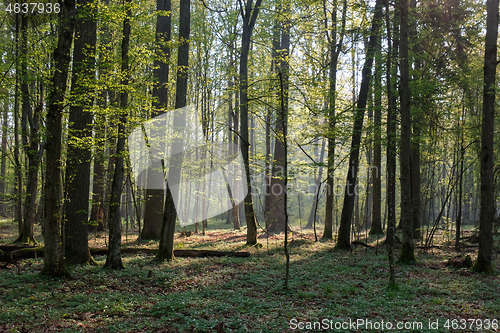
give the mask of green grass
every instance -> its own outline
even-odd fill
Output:
[[[500,319],[500,277],[472,274],[469,270],[446,267],[445,262],[456,255],[451,246],[416,254],[418,262],[414,267],[396,266],[398,288],[389,288],[386,248],[373,249],[357,248],[351,252],[333,251],[333,242],[314,243],[311,231],[292,234],[289,248],[291,255],[289,290],[283,290],[285,263],[282,247],[282,236],[258,239],[262,247],[246,247],[244,231],[223,230],[224,224],[211,225],[205,236],[175,237],[176,248],[250,251],[252,255],[248,258],[177,258],[174,262],[158,265],[147,255],[127,256],[123,259],[126,269],[121,271],[103,270],[105,256],[95,257],[100,266],[70,267],[73,280],[54,280],[40,275],[43,260],[26,260],[20,263],[19,269],[14,266],[0,270],[0,332],[216,332],[215,327],[223,322],[225,332],[290,332],[290,320],[307,321],[368,319],[374,321],[423,321],[425,332],[438,332],[426,329],[428,320],[439,320],[440,326],[439,332],[447,332],[443,327],[446,319]],[[3,244],[14,237],[15,227],[11,222],[0,221]],[[131,242],[126,246],[157,247],[157,242]],[[91,246],[104,246],[103,236],[95,240],[91,235]],[[475,258],[474,249],[468,248],[468,254]],[[374,245],[377,238],[370,238],[367,242]],[[495,256],[497,269],[499,260]]]
[[[0,314],[0,332],[39,331],[43,330],[67,332],[215,332],[214,327],[223,322],[225,332],[286,332],[292,318],[302,321],[364,319],[392,321],[439,320],[443,326],[446,318],[498,318],[500,311],[500,281],[498,277],[473,274],[464,269],[447,268],[444,264],[449,254],[441,252],[432,255],[420,253],[416,267],[397,266],[398,289],[387,288],[388,276],[385,250],[379,250],[378,256],[373,249],[350,252],[332,252],[332,243],[317,243],[302,241],[291,247],[291,278],[288,291],[283,289],[284,257],[275,240],[270,241],[270,254],[263,248],[246,248],[242,241],[224,243],[213,240],[198,247],[217,249],[247,249],[253,253],[250,258],[178,258],[175,262],[153,265],[151,256],[133,256],[124,258],[126,269],[122,271],[111,271],[102,269],[105,257],[96,257],[100,266],[72,267],[73,280],[52,280],[40,275],[41,261],[29,260],[22,263],[19,275],[17,268],[0,270],[0,297],[2,301],[2,310]],[[178,245],[183,239],[176,239]]]

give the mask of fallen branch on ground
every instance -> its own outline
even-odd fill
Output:
[[[43,257],[44,247],[38,247],[14,245],[0,245],[0,261],[5,262],[10,262],[13,260]],[[184,250],[174,250],[174,255],[177,257],[196,257],[200,258],[209,257],[221,257],[225,256],[236,257],[249,257],[251,253],[247,252],[219,251],[211,250],[191,250],[188,249]],[[122,254],[139,254],[137,253],[153,254],[157,254],[157,249],[125,247],[121,249]],[[109,251],[105,248],[90,248],[91,255],[106,255]]]

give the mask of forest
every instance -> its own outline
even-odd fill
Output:
[[[0,105],[1,125],[0,196],[0,332],[367,332],[483,332],[500,330],[500,257],[500,144],[497,90],[499,0],[1,0],[0,5]]]

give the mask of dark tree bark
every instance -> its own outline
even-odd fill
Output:
[[[27,66],[28,60],[28,17],[25,15],[21,15],[21,51],[22,55],[21,66],[21,85],[22,107],[22,140],[24,149],[27,159],[27,184],[24,202],[24,208],[21,231],[19,236],[16,242],[20,242],[30,244],[36,244],[34,237],[34,228],[37,206],[36,202],[38,186],[38,176],[40,161],[39,144],[40,140],[39,135],[39,121],[42,108],[42,104],[37,105],[34,111],[31,105],[30,100],[28,82],[28,70]]]
[[[153,109],[152,118],[164,113],[168,103],[168,88],[169,70],[170,48],[169,44],[171,37],[171,0],[157,0],[157,11],[159,12],[156,24],[156,34],[155,39],[156,45],[154,67],[154,76],[158,81],[153,88]],[[152,239],[156,240],[160,239],[163,216],[164,200],[164,189],[152,189],[146,188],[146,197],[144,217],[144,224],[140,239],[148,240]],[[148,168],[148,179],[154,176],[156,179],[164,177],[161,165],[158,160],[156,168]]]
[[[387,183],[386,187],[387,205],[387,231],[386,240],[388,252],[389,270],[389,286],[396,286],[394,263],[394,245],[396,221],[396,183],[397,127],[396,96],[394,92],[396,88],[397,67],[393,63],[398,55],[397,31],[398,27],[398,17],[397,10],[394,15],[395,21],[393,25],[394,29],[394,36],[392,38],[389,9],[389,0],[385,0],[386,6],[386,23],[388,47],[386,66],[387,98],[388,103],[387,126],[387,163]]]
[[[379,29],[381,24],[383,1],[377,0],[375,6],[369,42],[367,48],[365,61],[362,72],[362,79],[357,104],[353,130],[348,171],[346,179],[346,185],[344,197],[344,203],[342,211],[337,243],[335,247],[338,249],[350,249],[350,237],[353,212],[356,193],[357,177],[359,166],[359,158],[361,138],[365,111],[368,97],[373,61],[376,49],[380,46],[378,42],[379,36]]]
[[[266,230],[268,230],[272,223],[271,208],[271,195],[272,170],[274,162],[272,152],[273,143],[272,142],[274,138],[272,135],[272,123],[275,118],[274,114],[274,110],[278,110],[279,106],[277,103],[280,97],[278,90],[278,86],[276,78],[278,75],[279,53],[281,37],[281,26],[280,22],[281,10],[281,4],[279,1],[275,1],[274,6],[274,11],[272,37],[271,62],[270,71],[271,75],[271,79],[269,83],[269,94],[268,109],[266,113],[266,126],[265,130],[266,144],[265,169],[264,190],[264,206],[263,210],[264,214],[264,218],[266,225]]]
[[[494,172],[494,135],[495,101],[495,90],[497,59],[497,46],[499,15],[499,0],[487,0],[487,25],[485,46],[484,69],[483,115],[482,120],[481,145],[480,162],[481,180],[480,222],[479,231],[480,233],[478,257],[472,269],[478,272],[492,273],[494,269],[493,266],[493,248],[492,225],[495,213]]]
[[[4,105],[2,116],[2,137],[1,150],[0,173],[0,217],[7,217],[7,204],[4,202],[6,193],[6,184],[7,156],[7,135],[8,117],[8,113],[7,102]]]
[[[190,1],[181,1],[179,10],[180,14],[179,23],[179,44],[177,64],[176,92],[175,109],[184,108],[187,104],[188,77],[189,61],[190,14]],[[174,194],[171,192],[171,188],[167,185],[167,189],[159,248],[156,258],[160,261],[170,261],[175,258],[173,249],[174,245],[175,224],[177,215],[173,198]],[[178,112],[174,115],[173,126],[174,136],[175,138],[172,143],[172,149],[175,151],[183,151],[183,138],[179,139],[175,133],[176,129],[185,128],[185,112]],[[170,158],[167,180],[173,184],[178,184],[181,176],[180,171],[183,158],[175,155]]]
[[[276,134],[275,147],[269,197],[269,211],[268,232],[285,232],[287,227],[286,218],[286,207],[287,161],[286,139],[287,131],[288,102],[289,84],[288,70],[289,66],[288,59],[290,50],[290,4],[286,3],[280,12],[280,29],[281,41],[276,60],[279,65],[280,81],[280,111],[277,112],[275,134]]]
[[[405,264],[411,264],[415,262],[413,237],[412,202],[411,179],[411,162],[410,158],[411,152],[411,121],[410,98],[409,75],[408,42],[408,0],[400,0],[400,48],[399,52],[400,64],[400,83],[399,87],[401,122],[400,147],[400,170],[401,192],[401,214],[402,236],[402,246],[399,261]]]
[[[412,131],[410,163],[411,185],[411,207],[413,231],[413,238],[416,240],[421,237],[421,217],[422,213],[421,196],[421,155],[420,150],[421,120],[422,114],[418,108],[411,113]],[[416,16],[414,13],[417,9],[416,4],[416,0],[410,0],[410,19],[409,27],[410,35],[416,35]],[[414,42],[410,47],[415,54],[419,52]],[[415,68],[420,69],[421,65],[417,59],[414,63]]]
[[[382,99],[382,63],[381,52],[379,49],[376,54],[375,65],[374,90],[374,129],[373,152],[373,165],[372,169],[373,185],[372,215],[370,231],[370,235],[378,235],[383,234],[381,214],[381,145],[382,147],[381,138]]]
[[[109,211],[109,245],[107,259],[104,267],[112,269],[124,269],[121,256],[121,221],[120,206],[124,176],[124,157],[126,137],[126,126],[128,114],[128,92],[126,88],[129,84],[130,79],[129,62],[129,47],[131,27],[130,24],[130,19],[132,15],[131,8],[132,0],[124,0],[125,12],[125,17],[123,23],[123,36],[121,48],[121,59],[122,61],[121,70],[123,77],[121,84],[123,89],[120,93],[120,118],[118,124],[118,135],[116,149],[116,156],[113,179],[111,189],[111,195]]]
[[[105,195],[104,188],[106,172],[104,163],[105,159],[104,152],[105,154],[105,131],[106,133],[105,118],[101,113],[96,113],[94,123],[94,138],[93,171],[92,198],[91,210],[88,228],[101,231],[104,230],[104,207]],[[99,107],[104,109],[106,105],[106,93],[104,92],[97,97]]]
[[[75,23],[75,38],[73,52],[73,71],[71,85],[73,101],[70,107],[69,120],[69,137],[65,178],[67,201],[65,205],[64,238],[64,246],[66,262],[72,264],[85,264],[93,261],[89,251],[88,242],[88,220],[91,162],[91,146],[85,143],[92,137],[92,109],[94,98],[94,89],[88,85],[95,81],[95,61],[97,29],[93,0],[80,0],[78,6]]]
[[[64,96],[67,86],[68,69],[71,58],[70,52],[73,39],[74,26],[75,0],[64,0],[61,5],[60,22],[57,46],[53,53],[54,65],[54,70],[48,94],[47,103],[46,130],[46,165],[45,188],[43,201],[44,207],[44,222],[43,235],[45,247],[44,266],[42,273],[52,276],[59,277],[69,275],[65,269],[61,238],[61,207],[62,199],[61,168],[62,118],[64,103]]]
[[[465,149],[464,142],[464,133],[465,111],[465,106],[463,106],[462,114],[460,119],[458,119],[459,133],[459,146],[458,153],[459,157],[458,174],[459,179],[458,188],[459,186],[458,193],[457,202],[458,206],[457,209],[455,241],[455,248],[457,251],[460,250],[460,241],[461,233],[463,202],[463,192],[464,170]]]
[[[333,223],[334,201],[335,197],[334,188],[335,156],[335,148],[336,142],[335,137],[336,115],[336,84],[338,61],[339,56],[342,49],[345,31],[347,4],[345,0],[343,2],[341,27],[340,36],[338,36],[337,29],[337,1],[335,1],[331,13],[331,36],[326,29],[326,36],[328,40],[330,49],[329,82],[328,101],[329,105],[328,114],[328,135],[327,164],[326,196],[325,219],[325,223],[324,232],[322,238],[328,240],[333,239]],[[325,18],[328,21],[326,10],[326,2],[323,2]]]
[[[257,223],[253,205],[251,180],[250,175],[249,152],[248,113],[249,109],[248,102],[248,60],[251,37],[260,8],[262,0],[256,0],[255,6],[252,9],[253,0],[246,0],[245,5],[239,0],[239,3],[242,10],[241,13],[243,19],[240,62],[239,76],[240,80],[240,145],[244,162],[247,182],[247,195],[244,200],[245,213],[247,226],[247,244],[251,245],[257,243]]]
[[[13,113],[14,123],[14,150],[15,178],[14,195],[15,199],[14,212],[14,218],[18,223],[18,231],[20,235],[22,231],[22,200],[21,195],[22,191],[23,177],[19,154],[20,153],[19,132],[19,76],[16,75],[14,98],[14,109]],[[16,22],[15,39],[16,41],[15,46],[16,72],[20,71],[19,60],[19,50],[20,46],[19,39],[19,32],[20,24],[19,15],[16,15],[15,24]]]

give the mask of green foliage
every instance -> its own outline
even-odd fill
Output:
[[[21,264],[21,276],[13,269],[0,271],[0,293],[3,299],[0,328],[4,331],[10,328],[38,331],[43,325],[49,325],[56,331],[75,331],[93,327],[112,332],[141,330],[152,331],[163,329],[178,332],[194,329],[195,332],[206,332],[222,322],[226,328],[235,332],[254,331],[281,332],[286,330],[290,319],[313,320],[320,318],[339,319],[368,317],[377,320],[444,320],[451,317],[493,318],[500,310],[496,297],[500,290],[495,277],[473,278],[466,269],[444,268],[444,256],[419,254],[419,264],[413,267],[398,266],[398,287],[387,288],[387,256],[375,254],[374,250],[349,253],[329,251],[330,244],[303,242],[291,248],[291,270],[290,291],[284,292],[280,284],[284,270],[284,259],[280,244],[271,244],[272,255],[267,255],[265,249],[248,248],[253,254],[248,258],[179,258],[173,262],[160,265],[150,265],[151,256],[138,256],[123,258],[128,269],[120,271],[107,271],[94,266],[75,267],[72,272],[74,280],[53,280],[39,276],[40,261],[30,260]],[[206,249],[236,249],[243,242],[203,244]],[[106,259],[102,256],[95,259],[102,265]]]

